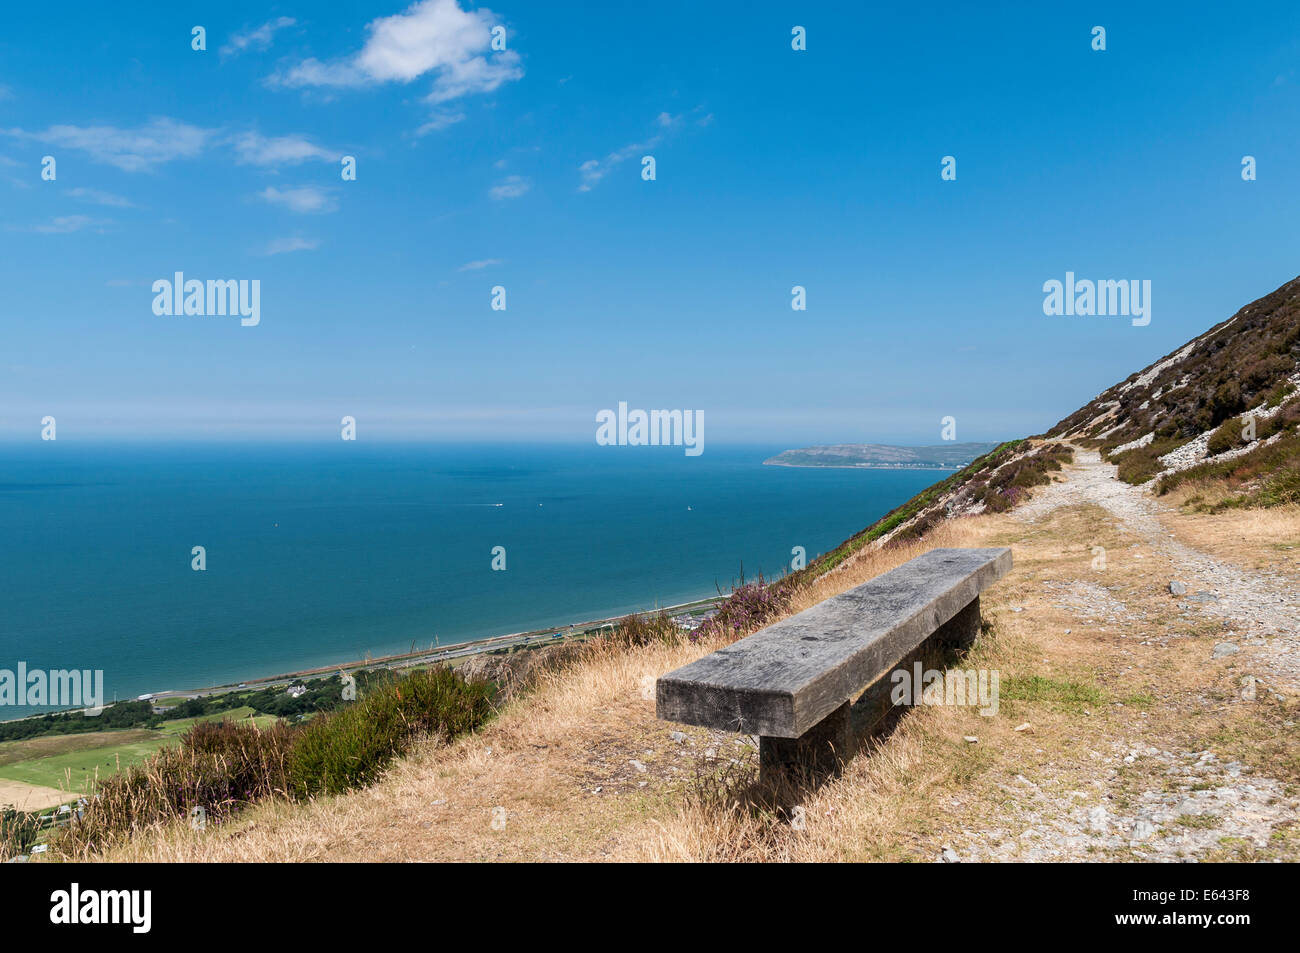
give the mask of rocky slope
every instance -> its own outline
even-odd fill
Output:
[[[1300,354],[1300,278],[1257,300],[1177,350],[1113,386],[1048,431],[1047,437],[1065,439],[1100,450],[1104,457],[1119,465],[1119,478],[1134,484],[1160,479],[1157,492],[1170,488],[1172,475],[1200,467],[1195,476],[1225,479],[1241,488],[1253,482],[1257,489],[1270,483],[1295,457],[1294,449],[1277,446],[1294,438],[1295,425],[1300,422],[1300,401],[1295,400]],[[1260,497],[1250,503],[1284,502]]]

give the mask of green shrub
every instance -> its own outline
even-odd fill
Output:
[[[1258,421],[1257,432],[1258,438],[1262,440],[1276,434],[1294,430],[1300,422],[1300,400],[1291,400],[1285,404],[1270,417]]]
[[[1238,413],[1244,409],[1243,395],[1241,387],[1237,380],[1233,378],[1225,381],[1216,388],[1209,402],[1209,409],[1211,413],[1211,425],[1216,426],[1228,418]]]
[[[642,646],[656,643],[675,644],[681,639],[683,632],[666,612],[633,614],[623,617],[610,638],[629,646]]]
[[[1243,435],[1247,419],[1243,416],[1228,419],[1212,433],[1207,446],[1207,456],[1213,457],[1229,450],[1245,446],[1252,441],[1246,439]],[[1268,417],[1255,418],[1255,440],[1265,440],[1276,434],[1292,430],[1300,420],[1300,401],[1292,401]]]
[[[447,667],[428,671],[418,671],[399,679],[386,672],[368,681],[376,686],[360,701],[332,713],[323,713],[302,727],[292,727],[282,721],[263,729],[250,722],[199,722],[184,735],[179,746],[164,748],[144,762],[101,781],[83,816],[61,832],[55,846],[66,855],[87,854],[156,825],[190,816],[192,809],[202,808],[205,823],[219,823],[250,802],[279,795],[304,796],[342,791],[374,780],[390,760],[421,735],[455,736],[481,725],[492,712],[490,683],[468,682]]]
[[[486,682],[468,682],[458,673],[442,666],[428,671],[415,671],[402,680],[379,687],[351,706],[315,717],[300,729],[290,754],[288,787],[293,797],[304,798],[320,794],[335,794],[373,782],[393,758],[405,751],[418,736],[431,735],[449,739],[482,725],[492,715],[492,686]]]
[[[1107,459],[1111,462],[1117,464],[1117,477],[1125,482],[1136,485],[1144,483],[1161,472],[1165,468],[1158,458],[1186,444],[1188,440],[1180,436],[1158,436],[1145,446],[1132,449],[1119,454],[1108,455]]]
[[[201,807],[206,823],[218,823],[252,801],[285,792],[287,785],[286,765],[296,732],[281,722],[264,729],[251,722],[222,721],[196,723],[180,740],[179,746],[165,747],[145,761],[100,781],[82,817],[61,832],[56,845],[64,854],[82,853],[100,848],[155,825],[189,816],[192,810]]]
[[[1211,434],[1207,446],[1207,456],[1215,456],[1245,444],[1242,438],[1243,418],[1235,417],[1225,421]]]
[[[1266,397],[1266,403],[1269,408],[1275,407],[1282,403],[1285,399],[1296,391],[1296,387],[1287,380],[1283,380],[1269,392]]]
[[[1201,480],[1223,481],[1229,488],[1244,491],[1242,496],[1218,505],[1216,510],[1230,506],[1271,506],[1300,501],[1300,435],[1291,427],[1273,444],[1257,443],[1247,452],[1228,460],[1209,459],[1193,467],[1162,477],[1156,486],[1156,493],[1164,494],[1185,483]]]
[[[1242,370],[1241,378],[1246,389],[1255,392],[1287,376],[1295,370],[1296,361],[1280,354],[1271,354],[1247,364]],[[1284,380],[1279,387],[1286,385]]]
[[[1125,452],[1111,459],[1117,460],[1117,477],[1124,482],[1136,485],[1145,482],[1162,471],[1163,465],[1159,459],[1160,454],[1152,443],[1144,447],[1140,447]]]

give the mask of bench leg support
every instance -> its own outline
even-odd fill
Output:
[[[955,649],[969,649],[975,642],[980,632],[980,601],[978,596],[935,632],[933,638],[936,642]]]
[[[815,780],[838,773],[841,763],[848,760],[852,753],[852,735],[850,723],[850,703],[846,702],[802,736],[795,738],[760,737],[759,751],[761,780],[766,784],[775,784],[784,781]]]

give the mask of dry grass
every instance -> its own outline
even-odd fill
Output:
[[[933,860],[941,846],[974,831],[992,848],[1015,857],[1031,806],[1027,787],[1098,804],[1098,777],[1105,777],[1113,796],[1123,799],[1160,780],[1117,763],[1116,750],[1140,742],[1168,748],[1214,748],[1292,784],[1300,783],[1300,768],[1283,724],[1295,715],[1272,703],[1244,706],[1235,695],[1236,660],[1207,661],[1217,627],[1181,613],[1163,588],[1172,568],[1124,534],[1105,510],[1075,506],[1026,526],[1005,515],[965,518],[940,527],[923,542],[861,552],[795,596],[792,613],[854,586],[935,546],[1012,545],[1016,569],[983,596],[984,615],[995,627],[960,665],[1000,671],[1002,708],[990,719],[970,708],[919,707],[906,712],[894,731],[848,762],[843,775],[802,796],[800,819],[766,807],[753,788],[755,750],[744,736],[662,723],[654,714],[653,683],[659,675],[718,648],[713,644],[599,648],[515,701],[494,723],[446,748],[424,743],[369,789],[300,805],[264,803],[217,829],[196,832],[177,824],[117,848],[102,859],[165,861],[659,860],[736,861]],[[1239,513],[1232,532],[1255,532],[1257,542],[1273,531],[1263,521],[1252,531]],[[1095,544],[1112,554],[1104,573],[1091,567]],[[1181,535],[1208,518],[1198,515],[1176,529]]]
[[[542,684],[482,731],[448,747],[425,743],[414,756],[397,763],[379,783],[363,791],[317,800],[301,808],[281,803],[257,807],[220,831],[193,832],[174,827],[156,840],[138,841],[109,855],[109,859],[296,860],[591,859],[608,853],[604,845],[614,830],[651,810],[676,773],[686,774],[686,764],[658,764],[644,776],[627,762],[634,758],[658,761],[644,752],[652,743],[666,748],[667,734],[654,720],[653,682],[659,673],[706,653],[712,647],[682,645],[619,650],[602,646],[559,676],[543,676]],[[647,777],[663,782],[640,789],[638,780]]]
[[[1165,525],[1187,544],[1225,561],[1248,569],[1279,571],[1300,579],[1300,506],[1291,505],[1257,509],[1228,509],[1219,513],[1198,512],[1198,506],[1210,506],[1236,494],[1221,483],[1203,481],[1178,487],[1163,499],[1179,509],[1163,516]]]

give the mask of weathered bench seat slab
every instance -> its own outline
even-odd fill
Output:
[[[934,549],[893,570],[661,677],[657,683],[657,714],[660,719],[776,738],[799,738],[893,667],[897,662],[979,598],[979,593],[1010,571],[1013,559],[1009,548],[939,549]]]

